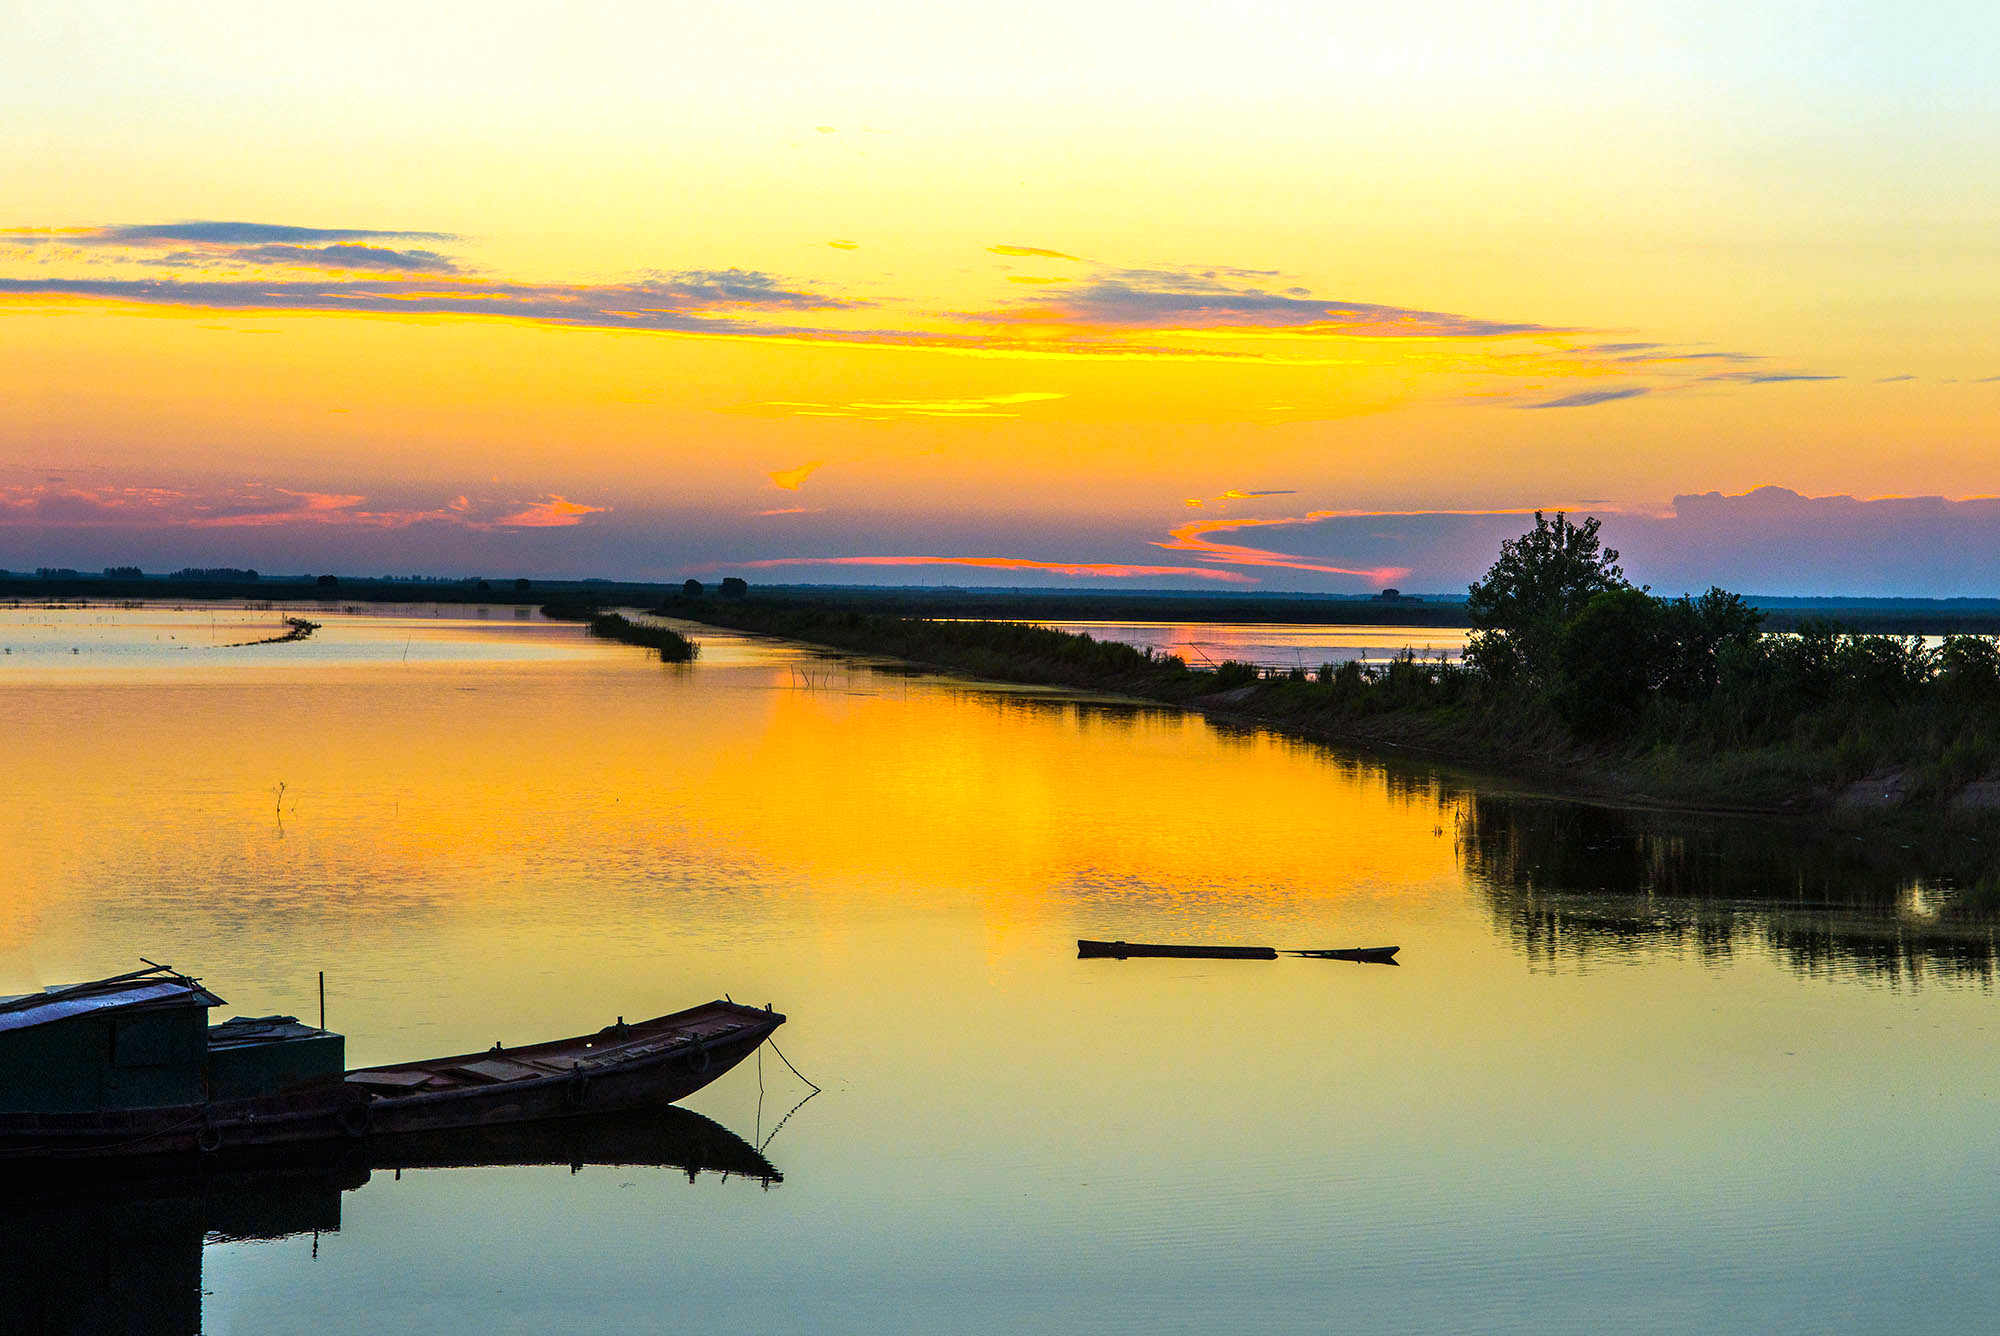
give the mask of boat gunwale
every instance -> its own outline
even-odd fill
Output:
[[[568,1053],[616,1030],[615,1024],[584,1034],[515,1047],[498,1046],[484,1050],[350,1069],[342,1079],[361,1087],[353,1078],[373,1073],[427,1071],[495,1058],[517,1059],[543,1053]],[[768,1034],[786,1021],[783,1013],[718,998],[681,1011],[626,1024],[625,1029],[606,1050],[606,1056],[615,1057],[616,1049],[655,1036],[666,1037],[690,1020],[713,1012],[738,1018],[744,1030],[769,1020]],[[650,1057],[678,1056],[691,1044],[706,1048],[730,1035],[704,1037],[687,1035],[687,1043],[661,1053],[641,1055],[630,1060],[630,1065],[640,1066]],[[567,1080],[575,1073],[567,1070],[541,1077],[523,1078],[467,1088],[482,1091],[500,1086],[527,1087],[546,1079]]]

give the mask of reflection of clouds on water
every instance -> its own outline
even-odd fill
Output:
[[[562,660],[593,653],[572,624],[549,622],[530,609],[450,605],[367,605],[250,603],[232,606],[153,603],[132,606],[0,607],[0,669],[23,676],[36,671],[63,676],[141,671],[203,674],[237,669],[256,671],[367,665]],[[285,618],[304,615],[320,625],[313,637],[281,644],[251,644],[286,631]]]
[[[1408,648],[1422,658],[1458,658],[1463,650],[1466,632],[1454,628],[1384,625],[1327,625],[1272,623],[1187,623],[1128,621],[1056,621],[1037,623],[1056,629],[1178,656],[1194,666],[1232,660],[1269,667],[1314,669],[1323,663],[1339,663],[1354,660],[1384,662]]]

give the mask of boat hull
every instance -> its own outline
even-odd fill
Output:
[[[773,1023],[704,1046],[700,1059],[683,1052],[663,1053],[643,1062],[602,1071],[555,1076],[474,1090],[410,1095],[391,1100],[376,1099],[370,1107],[370,1134],[404,1135],[606,1113],[674,1103],[701,1089],[751,1055],[784,1018],[773,1014]]]
[[[782,1014],[719,1002],[620,1030],[620,1034],[675,1033],[692,1022],[701,1028],[679,1044],[621,1061],[619,1040],[597,1037],[602,1057],[533,1079],[385,1096],[364,1084],[369,1077],[477,1061],[496,1055],[476,1054],[348,1073],[347,1080],[289,1094],[233,1102],[104,1112],[0,1114],[0,1162],[89,1160],[130,1156],[208,1156],[248,1150],[294,1151],[318,1145],[616,1113],[673,1104],[714,1081],[746,1058],[786,1019]],[[592,1040],[580,1039],[510,1051],[522,1055],[591,1048]]]

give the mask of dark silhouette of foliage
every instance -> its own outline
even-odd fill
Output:
[[[656,650],[662,662],[681,663],[693,661],[699,654],[699,644],[670,628],[635,623],[618,613],[599,613],[589,617],[588,630],[591,635]]]
[[[1499,557],[1483,579],[1470,586],[1466,610],[1474,633],[1469,640],[1466,659],[1495,680],[1521,679],[1533,686],[1547,685],[1556,671],[1566,628],[1593,596],[1626,586],[1616,550],[1603,548],[1598,537],[1600,521],[1590,516],[1576,526],[1559,510],[1551,520],[1537,511],[1533,531],[1504,543]]]
[[[1597,592],[1565,626],[1559,642],[1561,673],[1559,695],[1562,714],[1577,731],[1588,736],[1600,736],[1628,725],[1658,684],[1672,657],[1663,652],[1666,635],[1666,604],[1643,591],[1629,586]]]

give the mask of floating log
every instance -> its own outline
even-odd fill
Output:
[[[1195,945],[1171,945],[1099,941],[1078,939],[1078,958],[1117,958],[1154,957],[1208,959],[1243,959],[1276,960],[1278,953],[1275,948]]]
[[[1267,947],[1153,944],[1078,939],[1078,958],[1157,958],[1274,960],[1281,954],[1310,958],[1367,963],[1394,964],[1399,946],[1282,951]]]

